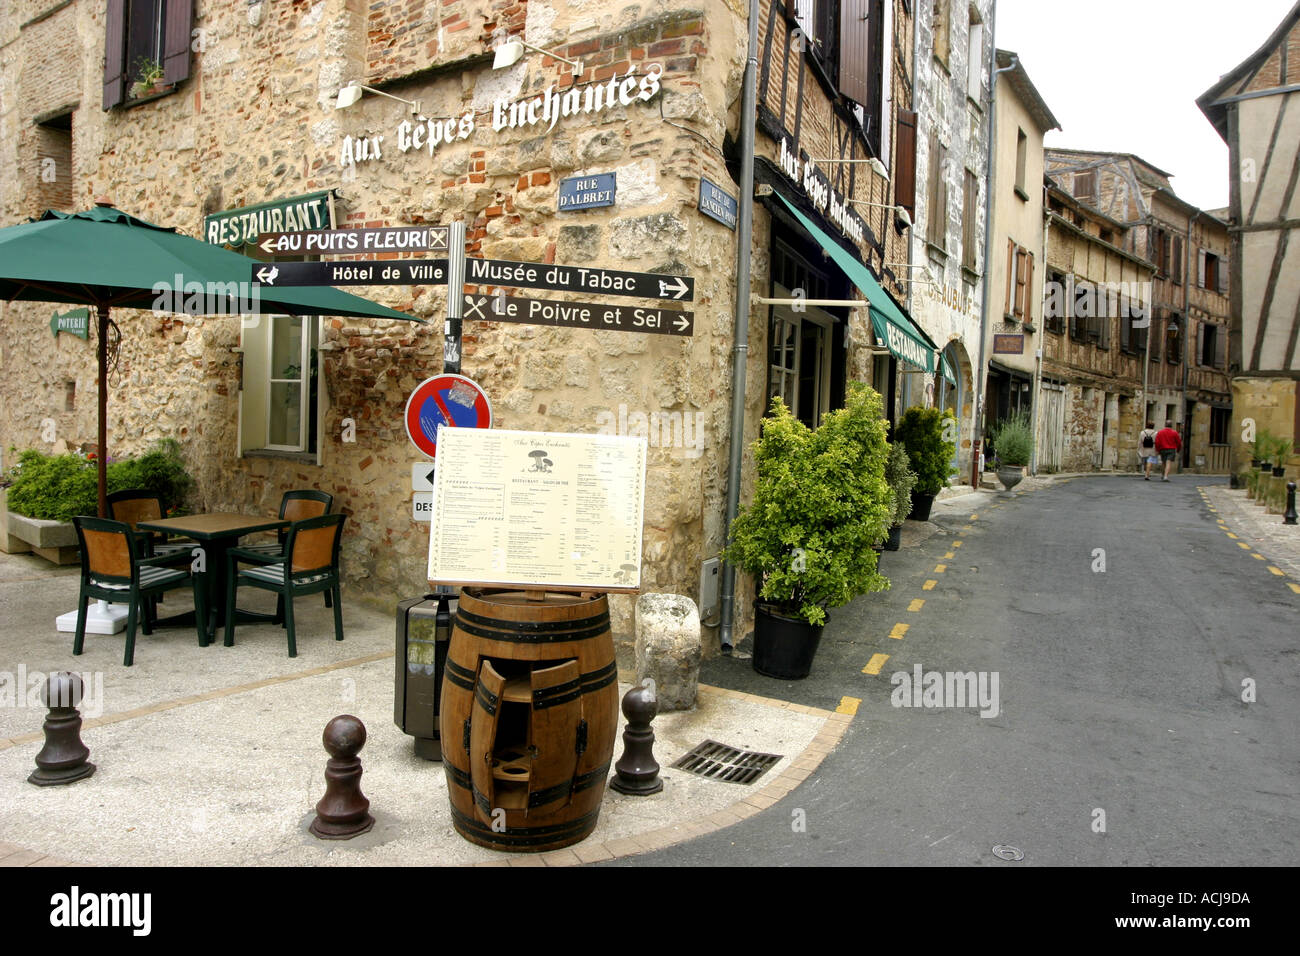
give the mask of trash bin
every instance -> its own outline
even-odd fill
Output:
[[[404,600],[398,604],[396,618],[394,721],[400,729],[414,738],[415,754],[427,760],[442,760],[439,718],[441,687],[451,632],[451,618],[456,600],[453,594],[428,594],[422,597]]]

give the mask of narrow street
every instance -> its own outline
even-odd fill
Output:
[[[1196,487],[1220,481],[1188,475],[1165,484],[1128,477],[1078,478],[1026,494],[966,496],[935,514],[938,531],[917,547],[885,555],[882,569],[893,581],[892,591],[864,597],[833,614],[809,680],[783,683],[754,674],[747,659],[723,658],[706,663],[701,680],[834,710],[846,696],[862,701],[843,741],[811,777],[779,803],[733,828],[618,865],[955,865],[1256,866],[1300,863],[1300,743],[1300,675],[1297,668],[1300,597],[1258,556],[1220,528]],[[979,708],[892,707],[892,674],[924,670],[997,673],[999,713],[981,718]],[[1023,863],[1006,863],[991,854],[994,845],[1010,845],[1024,852]],[[861,672],[879,654],[889,655],[875,676]],[[1245,679],[1256,682],[1256,702],[1242,702]]]

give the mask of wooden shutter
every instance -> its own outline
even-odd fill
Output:
[[[1226,328],[1218,325],[1215,336],[1213,364],[1214,368],[1222,370],[1226,368]]]
[[[1204,344],[1206,328],[1204,322],[1198,322],[1197,328],[1195,364],[1199,366],[1204,364],[1204,355],[1205,351]]]
[[[1033,296],[1034,254],[1026,253],[1026,277],[1023,289],[1023,314],[1025,323],[1033,323]]]
[[[1219,258],[1217,265],[1217,291],[1221,294],[1225,295],[1229,292],[1228,269],[1228,260],[1225,258]]]
[[[1197,286],[1200,288],[1205,288],[1206,278],[1206,254],[1204,250],[1198,250],[1198,267]]]
[[[914,217],[915,213],[916,191],[917,113],[910,110],[898,110],[895,167],[892,179],[894,187],[894,202],[906,209]]]
[[[870,92],[872,85],[871,74],[880,70],[882,65],[873,61],[871,47],[875,8],[879,6],[879,0],[842,0],[840,7],[839,81],[840,91],[844,96],[860,104],[869,112],[873,104]]]
[[[1007,270],[1006,276],[1007,280],[1004,313],[1008,317],[1014,314],[1015,302],[1014,294],[1016,286],[1016,243],[1009,240]]]
[[[103,109],[107,110],[123,102],[126,90],[125,7],[126,0],[108,0],[106,22],[103,93]]]
[[[1175,235],[1173,238],[1173,260],[1171,264],[1171,272],[1174,284],[1181,284],[1183,279],[1184,264],[1183,259],[1183,240],[1181,236]]]
[[[190,55],[194,0],[166,0],[165,6],[163,43],[161,53],[161,63],[164,71],[163,82],[167,84],[179,83],[190,76]]]

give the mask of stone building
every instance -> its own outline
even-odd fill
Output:
[[[993,3],[989,0],[968,3],[951,0],[921,0],[916,4],[917,31],[915,102],[916,192],[912,216],[910,272],[911,310],[920,327],[943,349],[947,374],[932,382],[919,373],[904,374],[903,407],[936,403],[955,412],[960,431],[956,464],[961,481],[971,476],[972,439],[976,438],[974,390],[977,386],[984,272],[988,265],[984,247],[988,194],[989,70],[992,57]]]
[[[1014,52],[997,50],[997,66],[1000,72],[997,83],[993,188],[995,195],[991,236],[990,279],[989,339],[984,346],[988,362],[983,422],[984,435],[996,423],[1024,409],[1036,423],[1040,397],[1045,261],[1043,138],[1047,131],[1060,127]],[[1044,442],[1041,434],[1035,444],[1035,465]]]
[[[1144,378],[1146,417],[1161,427],[1166,420],[1175,422],[1184,439],[1182,469],[1221,475],[1228,472],[1228,431],[1232,405],[1225,358],[1230,309],[1227,224],[1179,198],[1170,186],[1170,174],[1132,154],[1050,149],[1047,154],[1048,175],[1079,201],[1093,206],[1124,226],[1125,248],[1155,264],[1151,328],[1138,331],[1140,350],[1150,349]]]
[[[1229,206],[1226,218],[1231,225],[1231,321],[1228,350],[1235,420],[1230,432],[1233,469],[1238,472],[1247,467],[1252,456],[1247,440],[1261,429],[1290,438],[1293,464],[1300,449],[1300,251],[1293,240],[1300,223],[1300,196],[1296,188],[1300,156],[1300,4],[1295,5],[1257,52],[1227,73],[1196,102],[1229,147]]]
[[[1149,313],[1153,265],[1127,249],[1125,226],[1048,182],[1047,199],[1043,352],[1038,420],[1038,465],[1043,471],[1133,470],[1137,461],[1137,437],[1143,426],[1142,383],[1143,350],[1138,327]]]
[[[792,9],[771,0],[759,2],[755,200],[738,194],[740,106],[748,10],[733,0],[671,0],[663,4],[466,0],[253,0],[241,3],[11,0],[0,9],[0,219],[8,225],[51,206],[86,208],[103,195],[128,213],[249,254],[264,259],[254,240],[265,231],[464,222],[471,257],[693,276],[693,336],[466,319],[462,370],[489,393],[496,427],[550,432],[617,431],[644,434],[649,442],[642,589],[699,596],[701,568],[724,544],[735,313],[748,317],[744,442],[753,442],[770,396],[782,395],[808,423],[842,402],[847,379],[863,379],[890,394],[899,364],[918,361],[932,375],[938,358],[901,308],[907,240],[889,209],[904,180],[884,175],[916,163],[896,114],[912,108],[912,5],[904,0],[847,0]],[[402,426],[405,401],[417,384],[442,370],[446,287],[432,284],[352,288],[428,323],[270,317],[263,321],[118,310],[121,344],[109,383],[109,452],[136,453],[161,436],[178,437],[198,485],[192,508],[269,513],[290,487],[321,487],[350,515],[342,558],[350,597],[385,604],[423,591],[429,523],[413,520],[411,465],[421,459]],[[0,417],[0,446],[76,448],[95,436],[94,341],[44,336],[50,309],[20,304],[0,307],[0,370],[8,396]],[[738,290],[736,210],[753,201],[752,287]],[[875,307],[760,305],[750,297],[856,301],[860,291]],[[513,295],[645,306],[590,290],[538,293],[520,289]],[[495,70],[493,50],[510,37],[531,45],[517,63]],[[616,636],[630,637],[631,599],[611,597]],[[601,184],[578,209],[560,202],[577,181]],[[752,584],[739,582],[737,638],[746,633]],[[340,110],[339,91],[357,81],[377,91]],[[140,84],[143,61],[157,61],[164,76],[156,88]]]

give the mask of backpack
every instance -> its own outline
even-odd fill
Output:
[[[1154,448],[1154,438],[1150,432],[1145,432],[1143,438],[1142,445],[1146,448]]]

